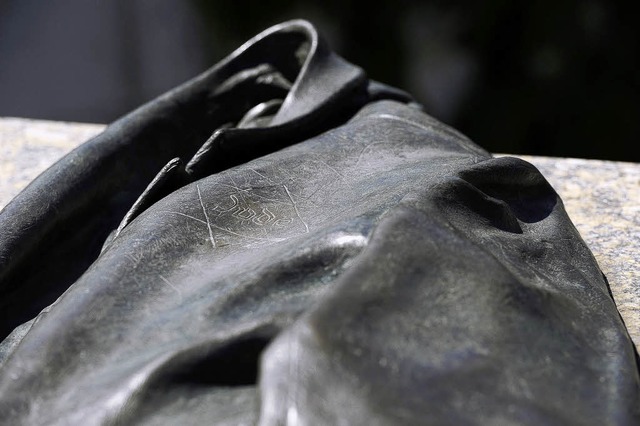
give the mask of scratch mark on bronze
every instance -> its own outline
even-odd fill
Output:
[[[199,185],[196,184],[196,186],[200,203],[201,206],[205,217],[208,230],[213,250],[214,248],[215,250],[216,246],[212,229],[211,221],[210,220],[207,213],[203,202]]]
[[[293,222],[293,218],[281,218],[276,220],[276,221],[272,223],[269,229],[271,230],[276,229],[281,229],[285,228],[290,224]]]
[[[232,231],[229,229],[223,228],[218,226],[214,224],[211,224],[212,227],[221,231],[243,238],[251,239],[259,241],[264,241],[275,242],[282,241],[282,239],[273,239],[257,237],[242,234]]]
[[[172,289],[176,292],[178,296],[180,301],[182,301],[182,292],[176,287],[167,279],[163,276],[164,275],[159,274],[159,278]]]
[[[284,201],[271,198],[261,195],[255,192],[253,192],[252,195],[256,197],[260,198],[266,201],[276,204],[282,204],[287,205],[288,203]]]
[[[334,172],[335,174],[339,176],[341,180],[344,180],[345,176],[336,169],[326,162],[318,158],[316,158],[315,162],[316,161],[323,165]],[[316,157],[320,157],[317,155],[316,155]]]
[[[286,185],[282,184],[294,208],[296,214],[305,227],[306,233],[309,233],[309,228],[307,224],[302,218],[299,212],[296,202],[294,201],[292,196]]]
[[[235,190],[239,193],[242,193],[241,197],[243,198],[243,202],[247,203],[242,195],[242,194],[246,193],[250,193],[250,197],[257,197],[270,202],[282,204],[289,204],[283,201],[267,197],[256,192],[254,188],[248,188],[244,189],[228,184],[220,183],[221,186],[225,186],[231,188]],[[233,197],[233,195],[230,196]]]
[[[427,125],[403,118],[389,114],[383,113],[381,114],[376,114],[375,117],[380,118],[393,120],[397,121],[417,127],[428,132],[432,132],[435,131],[441,133],[447,134],[451,134],[444,129],[437,128],[431,125]]]
[[[249,191],[250,189],[251,188],[245,189],[241,189],[240,187],[233,177],[234,176],[229,176],[229,180],[231,181],[232,185],[224,184],[233,188],[236,190],[243,204],[248,204],[247,201],[244,196],[248,189]]]
[[[199,222],[206,225],[207,223],[206,221],[202,220],[184,213],[175,211],[159,211],[162,213],[168,213],[180,215],[191,219],[195,221]]]
[[[132,255],[133,254],[128,253],[124,255],[133,263],[132,267],[134,270],[136,269],[140,261],[141,256],[138,255],[137,258]]]
[[[195,221],[211,227],[212,229],[216,229],[242,238],[246,238],[261,241],[277,242],[282,240],[280,239],[264,238],[251,236],[238,233],[222,227],[218,226],[211,222],[209,224],[205,221],[181,212],[173,211],[160,211],[163,213],[167,213],[174,214],[186,217]],[[252,221],[257,224],[263,226],[274,222],[276,223],[282,219],[276,220],[275,215],[267,209],[265,207],[262,211],[262,215],[252,218]]]
[[[370,148],[375,145],[381,144],[385,144],[385,142],[374,142],[365,146],[360,153],[355,164],[351,167],[355,167],[358,166],[363,157],[365,152]]]
[[[292,172],[285,167],[277,167],[279,173],[283,175],[287,175],[287,179],[286,180],[292,181],[296,179],[296,175],[291,173]]]
[[[237,191],[238,193],[243,192],[247,192],[251,190],[251,188],[244,188],[244,189],[237,186],[225,183],[219,183],[219,185],[228,187],[233,189]]]
[[[334,180],[330,180],[325,184],[319,186],[309,195],[303,198],[307,201],[311,202],[315,205],[318,206],[314,201],[313,203],[313,198],[315,194],[327,188],[336,182]]]
[[[219,204],[216,204],[213,209],[214,211],[218,212],[218,215],[230,211],[234,209],[238,206],[239,202],[238,198],[234,195],[233,194],[229,195],[229,197],[232,201],[232,206],[221,210]]]
[[[252,168],[248,168],[248,170],[267,180],[271,183],[275,185],[276,184],[272,179],[265,175]]]
[[[258,225],[265,225],[272,221],[276,219],[276,215],[271,212],[268,208],[264,207],[261,211],[261,214],[253,218],[252,217],[252,222]]]

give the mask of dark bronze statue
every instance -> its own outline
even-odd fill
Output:
[[[291,21],[266,30],[205,73],[122,118],[41,175],[0,213],[0,308],[3,341],[0,345],[0,422],[13,425],[94,424],[336,425],[509,424],[638,424],[640,411],[638,365],[634,348],[594,258],[568,218],[557,194],[533,166],[516,158],[495,158],[459,133],[425,114],[408,94],[368,79],[362,70],[332,53],[307,21]]]

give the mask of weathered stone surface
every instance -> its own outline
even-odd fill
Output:
[[[640,337],[640,164],[592,160],[533,157],[521,157],[537,166],[561,196],[569,215],[585,241],[587,242],[609,282],[615,301],[635,344],[639,349]]]
[[[58,159],[81,143],[102,131],[106,126],[95,124],[68,123],[16,118],[0,118],[0,210],[33,179],[49,167]]]

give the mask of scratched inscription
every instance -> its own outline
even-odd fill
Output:
[[[297,203],[286,185],[281,185],[280,193],[273,194],[269,197],[253,192],[253,188],[241,189],[236,186],[226,185],[236,189],[235,193],[224,195],[222,200],[211,207],[205,202],[200,186],[196,185],[199,206],[204,220],[195,216],[176,211],[166,211],[164,212],[186,217],[207,227],[209,241],[213,249],[239,243],[247,246],[265,242],[270,243],[278,242],[285,239],[281,232],[273,232],[284,229],[292,229],[290,226],[297,217],[304,228],[304,232],[309,232],[309,227],[302,217],[298,208]],[[288,212],[290,216],[285,216],[283,212]]]
[[[217,216],[228,215],[239,220],[244,225],[251,223],[260,226],[272,226],[276,228],[281,228],[291,223],[294,218],[278,218],[268,207],[254,206],[254,208],[240,202],[238,196],[233,194],[229,195],[230,205],[222,207],[218,204],[211,210],[217,213]]]

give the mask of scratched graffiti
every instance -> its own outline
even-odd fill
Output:
[[[291,223],[294,219],[290,218],[279,218],[267,207],[257,207],[253,208],[240,202],[239,198],[236,195],[232,194],[228,196],[231,201],[230,206],[221,207],[219,204],[210,210],[217,213],[218,216],[225,215],[229,215],[237,219],[243,224],[247,224],[252,223],[259,226],[271,226],[279,228]]]
[[[205,202],[200,186],[196,184],[196,191],[200,209],[204,220],[189,214],[177,211],[162,211],[164,213],[182,216],[206,226],[209,241],[213,249],[238,243],[252,246],[258,243],[274,243],[286,239],[285,235],[273,234],[273,232],[287,228],[297,220],[304,226],[304,232],[309,233],[309,226],[303,218],[294,195],[289,190],[285,184],[280,185],[286,195],[285,199],[270,198],[260,194],[250,193],[251,189],[243,189],[233,186],[238,192],[224,196],[213,207]],[[282,208],[291,212],[292,216],[282,216]],[[235,223],[228,222],[228,218],[235,218]],[[264,201],[268,201],[269,205],[264,205]],[[256,197],[262,201],[255,201]],[[252,232],[259,229],[258,233]]]

